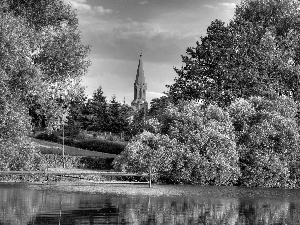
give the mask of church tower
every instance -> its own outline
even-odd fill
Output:
[[[134,99],[131,104],[132,108],[135,110],[139,110],[143,108],[145,111],[145,113],[148,109],[148,103],[146,100],[146,96],[147,84],[145,83],[145,79],[143,67],[142,53],[140,56],[137,72],[135,81],[134,86]]]

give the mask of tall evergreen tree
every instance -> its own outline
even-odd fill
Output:
[[[121,115],[121,105],[116,99],[116,95],[112,96],[111,100],[110,100],[108,112],[109,112],[108,127],[107,126],[108,131],[115,133],[118,133],[122,131],[123,123],[123,121]]]
[[[109,106],[109,120],[108,131],[115,133],[128,132],[129,128],[129,118],[133,113],[132,108],[124,103],[125,104],[122,104],[116,100],[116,96],[112,96]]]
[[[84,90],[82,87],[81,90],[79,94],[75,98],[71,100],[70,105],[69,114],[67,118],[67,125],[65,128],[66,134],[70,136],[75,136],[80,133],[80,130],[84,128],[84,122],[85,118],[83,114],[85,107],[85,102],[87,98],[84,92]]]
[[[92,123],[88,129],[90,129],[96,131],[105,131],[107,130],[108,120],[108,105],[101,86],[99,86],[97,90],[94,92],[93,97],[87,104],[88,110],[89,110],[90,118],[89,118],[92,122]]]

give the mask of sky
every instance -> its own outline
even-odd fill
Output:
[[[201,36],[205,36],[207,28],[213,20],[220,19],[227,24],[233,17],[236,4],[240,4],[241,0],[63,0],[74,7],[77,12],[83,43],[92,47],[89,57],[92,63],[82,80],[82,84],[85,88],[87,96],[91,96],[100,85],[108,102],[114,94],[119,102],[125,101],[129,106],[133,98],[133,86],[137,70],[139,57],[142,51],[143,57],[144,70],[147,86],[147,100],[149,104],[152,98],[160,98],[167,89],[165,85],[174,83],[175,74],[174,67],[181,68],[182,64],[181,55],[185,55],[187,47],[194,47]]]

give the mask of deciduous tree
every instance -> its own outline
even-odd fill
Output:
[[[207,30],[206,36],[202,37],[200,42],[197,42],[196,47],[187,48],[187,56],[182,57],[185,66],[180,69],[175,69],[178,76],[175,80],[175,84],[167,85],[170,97],[176,102],[180,99],[203,99],[205,104],[216,103],[221,106],[228,106],[234,99],[242,97],[245,98],[257,95],[263,95],[267,92],[274,91],[279,95],[286,95],[298,100],[299,72],[299,28],[300,15],[298,9],[300,5],[299,1],[287,1],[260,0],[256,1],[243,1],[241,5],[237,7],[234,17],[227,26],[222,21],[218,20],[213,21]],[[289,21],[293,21],[289,25],[285,26]]]

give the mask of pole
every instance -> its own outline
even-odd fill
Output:
[[[63,152],[62,150],[63,158],[63,168],[65,168],[65,160],[64,147],[64,122],[63,125]]]
[[[149,174],[149,188],[151,188],[151,175],[152,177],[151,170],[151,163],[150,161]]]

